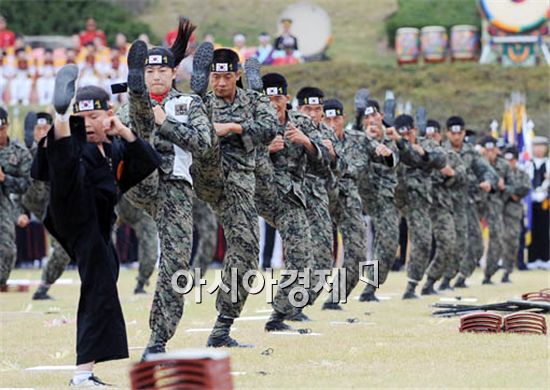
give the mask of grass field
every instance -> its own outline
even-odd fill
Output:
[[[385,299],[379,303],[361,303],[354,299],[362,287],[356,289],[342,312],[320,311],[320,304],[305,311],[314,320],[306,325],[319,335],[274,335],[263,332],[264,320],[237,321],[233,335],[242,342],[255,344],[256,348],[230,350],[234,384],[236,388],[355,388],[378,387],[439,387],[550,388],[548,337],[541,336],[501,334],[497,335],[463,334],[458,333],[458,318],[441,319],[431,317],[430,304],[442,298],[458,296],[476,298],[478,303],[491,303],[518,296],[525,292],[550,287],[550,273],[543,271],[515,272],[512,285],[481,286],[481,274],[478,270],[471,280],[471,288],[413,301],[401,301],[400,296],[406,281],[404,272],[392,273],[378,294]],[[55,285],[51,291],[57,300],[48,302],[30,301],[30,293],[5,293],[0,295],[0,388],[64,388],[73,371],[25,371],[29,367],[74,365],[76,303],[78,298],[78,284]],[[127,326],[131,359],[97,365],[96,373],[100,378],[121,388],[128,387],[128,367],[139,358],[148,338],[148,316],[152,295],[134,296],[132,292],[136,270],[121,270],[119,289]],[[168,345],[169,350],[204,347],[209,332],[188,332],[189,329],[211,328],[215,317],[214,297],[207,295],[202,304],[190,303],[174,339]],[[266,317],[269,307],[262,294],[249,297],[242,317]],[[39,270],[15,270],[11,278],[39,280]],[[62,277],[78,281],[76,271],[67,271]],[[260,353],[269,347],[275,351],[268,357]],[[351,324],[345,321],[356,317],[359,322]],[[207,275],[212,279],[214,270]]]

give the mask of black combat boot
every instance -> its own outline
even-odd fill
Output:
[[[141,281],[138,280],[138,281],[134,290],[134,294],[146,294],[144,287],[145,284]]]
[[[483,285],[490,285],[495,284],[491,281],[491,277],[489,276],[485,276],[482,282]]]
[[[415,290],[417,283],[409,281],[405,292],[402,298],[403,300],[412,299],[417,299],[420,298],[416,295]]]
[[[434,285],[436,281],[436,280],[432,278],[428,278],[424,286],[421,291],[421,295],[436,295],[437,293],[438,292],[434,289]]]
[[[501,280],[502,283],[512,283],[509,276],[510,276],[510,273],[509,272],[505,272],[503,275],[502,279]]]
[[[379,302],[379,299],[376,297],[375,292],[376,288],[374,286],[368,285],[367,286],[364,290],[359,297],[359,301],[362,302]]]
[[[276,311],[273,311],[273,312],[270,318],[266,324],[264,329],[268,332],[279,331],[293,331],[294,329],[288,325],[283,322],[283,321],[285,317],[283,314]]]
[[[235,320],[232,318],[226,317],[219,315],[212,331],[209,337],[207,342],[207,346],[216,348],[223,347],[235,347],[252,348],[252,345],[245,344],[241,344],[234,339],[230,337],[231,326]]]
[[[445,276],[439,286],[439,291],[451,290],[455,290],[454,289],[450,284],[451,279]]]
[[[40,284],[38,288],[32,297],[32,300],[53,300],[53,297],[48,294],[48,293],[50,286],[48,285]]]
[[[454,288],[466,288],[468,287],[465,282],[465,278],[461,276],[459,276],[456,281],[454,285]]]

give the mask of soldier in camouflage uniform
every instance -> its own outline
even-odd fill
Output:
[[[499,267],[498,263],[503,254],[504,238],[504,227],[503,223],[504,205],[507,196],[503,193],[510,180],[510,168],[505,159],[501,157],[497,144],[497,140],[490,136],[488,136],[479,141],[482,148],[481,152],[493,168],[499,177],[497,184],[496,191],[489,194],[487,204],[487,222],[489,226],[489,246],[488,246],[484,280],[482,284],[492,284],[491,278],[497,271]]]
[[[398,163],[400,158],[395,142],[385,135],[384,120],[384,113],[380,111],[379,103],[374,100],[368,100],[363,118],[363,126],[369,139],[384,145],[394,152],[395,166],[390,167],[385,164],[374,162],[370,164],[367,171],[361,175],[359,182],[359,191],[363,205],[363,212],[371,217],[374,227],[373,260],[378,261],[378,286],[384,283],[393,264],[399,243],[399,223],[400,215],[396,205],[394,196],[397,183],[397,173],[395,167]],[[378,301],[375,292],[377,287],[370,282],[364,289],[359,298],[360,301]],[[369,281],[375,281],[374,267],[370,266],[366,269]]]
[[[122,197],[116,207],[116,211],[119,225],[126,224],[132,227],[136,235],[138,242],[138,260],[139,266],[138,270],[137,283],[134,289],[134,294],[145,294],[144,286],[149,284],[149,280],[154,271],[156,262],[158,257],[158,235],[155,221],[145,210],[135,207],[124,197]]]
[[[237,292],[219,289],[216,304],[218,317],[207,343],[210,346],[219,347],[224,346],[233,347],[241,345],[229,336],[231,326],[235,318],[239,317],[249,292],[243,284],[243,277],[247,271],[257,270],[259,249],[259,236],[258,215],[255,205],[255,188],[256,178],[254,174],[258,146],[268,145],[276,135],[276,114],[267,97],[253,90],[246,90],[236,87],[239,76],[237,53],[229,49],[216,49],[211,66],[210,81],[213,90],[205,95],[204,102],[208,115],[220,140],[221,164],[217,166],[221,171],[223,190],[218,201],[211,204],[223,227],[227,245],[221,281],[230,288],[237,288]],[[232,272],[236,272],[236,287],[232,281]],[[235,292],[237,300],[231,299]]]
[[[200,268],[202,274],[204,275],[211,263],[214,257],[216,249],[218,236],[218,224],[216,216],[208,204],[195,196],[193,202],[193,221],[198,237],[193,263],[193,268]]]
[[[269,162],[273,168],[273,186],[271,191],[274,195],[273,212],[275,225],[280,232],[283,243],[284,258],[286,270],[300,272],[312,264],[311,234],[306,212],[307,199],[304,190],[306,170],[316,171],[328,167],[328,153],[323,145],[318,128],[308,116],[296,111],[288,110],[287,105],[290,99],[287,93],[287,81],[281,74],[271,73],[262,77],[264,92],[277,112],[277,135],[268,148],[270,158]],[[297,279],[286,287],[278,289],[272,305],[273,312],[265,327],[266,331],[289,330],[289,326],[282,321],[295,318],[300,312],[300,308],[292,304],[289,295],[292,294],[294,299],[299,300],[310,293],[299,290]],[[280,282],[285,282],[290,276],[283,276]]]
[[[411,244],[410,257],[407,267],[408,284],[403,299],[417,298],[415,291],[416,286],[422,279],[430,259],[432,236],[432,223],[430,213],[430,209],[433,203],[431,195],[432,186],[431,175],[434,171],[444,168],[446,164],[446,156],[441,147],[431,140],[417,137],[413,117],[404,114],[397,117],[394,124],[395,129],[387,128],[388,136],[394,140],[399,148],[402,162],[397,168],[398,176],[398,185],[396,189],[396,203],[402,215],[406,218]]]
[[[457,242],[459,247],[468,249],[458,252],[463,254],[457,271],[459,275],[453,287],[462,288],[466,287],[465,281],[474,272],[477,262],[481,258],[483,251],[483,245],[476,202],[482,192],[488,193],[497,186],[498,177],[491,166],[475,149],[473,145],[464,142],[465,132],[465,123],[461,117],[453,116],[448,119],[446,124],[448,141],[444,142],[444,147],[449,150],[453,150],[459,154],[464,163],[467,173],[467,193],[462,193],[463,198],[456,205],[456,210],[466,210],[466,224],[460,219],[461,213],[455,219],[455,224],[457,228]],[[445,276],[439,290],[450,289],[450,281],[456,274],[455,269],[450,269],[445,272]]]
[[[461,193],[465,187],[466,181],[466,169],[458,154],[451,150],[445,150],[447,157],[447,165],[439,171],[434,171],[432,175],[432,194],[433,202],[430,212],[433,225],[433,234],[436,248],[435,253],[426,271],[427,280],[421,292],[422,295],[436,294],[434,287],[435,282],[441,278],[448,267],[452,267],[451,262],[457,264],[458,253],[456,228],[453,214],[462,210],[456,208],[455,200],[456,194]],[[442,138],[440,124],[434,120],[427,120],[426,136],[441,146]]]
[[[30,184],[30,171],[32,158],[27,148],[16,140],[11,140],[8,135],[9,125],[7,111],[0,107],[0,291],[6,291],[8,278],[15,263],[16,257],[15,234],[15,225],[18,216],[14,212],[15,208],[9,196],[24,194]]]
[[[520,237],[523,220],[523,208],[522,199],[529,193],[531,186],[529,175],[517,166],[518,152],[514,145],[504,150],[504,157],[508,162],[510,169],[508,180],[505,184],[505,188],[503,192],[505,198],[503,219],[505,228],[504,232],[502,253],[504,273],[501,281],[505,284],[510,282],[509,276],[513,271],[520,243]]]
[[[32,296],[32,300],[42,300],[53,299],[48,293],[49,289],[62,274],[71,260],[69,256],[66,252],[54,237],[50,236],[53,252],[44,266],[43,266],[40,285]],[[21,200],[23,206],[37,217],[41,222],[45,218],[49,197],[50,188],[47,182],[31,179],[31,184]],[[53,119],[49,113],[43,112],[36,113],[36,124],[33,130],[33,141],[30,150],[31,156],[35,159],[38,149],[38,142],[45,137],[52,125]]]
[[[148,51],[144,41],[135,41],[128,55],[129,74],[128,79],[129,103],[121,107],[118,113],[123,122],[152,144],[163,160],[156,176],[151,176],[127,194],[127,199],[137,205],[143,206],[156,222],[160,245],[159,272],[150,317],[151,336],[143,355],[164,351],[167,341],[172,337],[183,314],[184,297],[180,289],[173,289],[171,281],[176,271],[189,270],[192,242],[192,223],[193,181],[189,169],[193,159],[205,153],[212,146],[212,128],[200,97],[181,93],[172,87],[176,74],[176,68],[184,55],[188,39],[193,31],[194,25],[180,26],[180,33],[171,49],[156,47]],[[187,283],[186,277],[180,277],[177,284],[181,287]]]
[[[344,111],[343,104],[334,98],[324,101],[325,123],[332,128],[338,141],[335,145],[335,152],[346,161],[345,167],[338,180],[336,201],[331,213],[335,226],[343,235],[344,258],[343,267],[346,273],[346,282],[344,294],[340,294],[336,289],[332,289],[331,294],[323,305],[323,309],[335,310],[341,310],[338,294],[347,298],[358,283],[361,271],[360,263],[366,261],[366,247],[367,231],[365,221],[362,215],[363,208],[358,186],[359,176],[367,170],[370,164],[374,162],[386,165],[388,167],[394,167],[397,161],[392,150],[383,144],[367,137],[364,131],[352,129],[344,129]],[[339,277],[332,284],[340,286]]]

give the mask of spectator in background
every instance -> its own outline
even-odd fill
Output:
[[[52,96],[55,84],[55,77],[56,71],[54,63],[53,50],[47,47],[44,52],[42,63],[36,65],[36,90],[38,97],[38,103],[41,105],[49,105],[52,100]]]
[[[290,38],[288,38],[282,41],[283,50],[278,50],[274,52],[273,57],[273,65],[289,65],[302,63],[303,59],[301,53],[297,50],[294,49],[295,45],[295,41]]]
[[[222,46],[215,42],[215,38],[213,34],[211,33],[205,33],[203,37],[203,42],[211,42],[214,47],[214,49],[220,48]]]
[[[125,60],[126,56],[122,54],[120,50],[116,47],[111,49],[110,56],[110,61],[103,76],[105,77],[104,84],[105,90],[109,92],[111,102],[121,104],[125,102],[127,98],[127,94],[121,94],[113,95],[111,92],[111,85],[126,82],[128,73],[128,68]]]
[[[242,65],[245,60],[253,56],[255,52],[255,48],[250,48],[246,47],[246,38],[243,34],[239,33],[233,37],[233,41],[234,47],[231,49],[239,55],[239,61]]]
[[[293,50],[298,51],[298,45],[297,38],[291,34],[292,20],[287,18],[281,20],[282,28],[283,30],[280,36],[277,37],[274,43],[275,50],[281,51],[285,50],[285,45],[284,43],[286,39],[287,45],[292,41],[292,46]]]
[[[122,33],[117,33],[115,39],[115,47],[117,48],[121,56],[126,56],[129,48],[129,44],[128,44],[126,35]]]
[[[0,102],[3,102],[5,98],[5,93],[7,89],[8,85],[8,80],[7,78],[9,74],[9,66],[7,63],[6,54],[4,50],[0,48]]]
[[[20,104],[24,106],[29,106],[32,87],[32,75],[35,73],[33,68],[30,66],[28,56],[24,48],[18,48],[15,53],[15,66],[12,76],[11,74],[10,91],[10,104],[15,105]]]
[[[16,37],[14,32],[13,32],[7,28],[7,22],[5,18],[1,15],[0,16],[0,49],[5,49],[9,47],[13,47],[14,46]]]
[[[97,24],[94,18],[90,17],[86,20],[86,29],[80,33],[80,43],[81,47],[86,45],[87,43],[92,42],[97,38],[101,39],[103,45],[106,46],[107,44],[105,33],[101,30],[97,30]]]
[[[140,40],[144,42],[147,46],[149,48],[153,47],[152,46],[150,42],[150,40],[147,34],[143,33],[139,35],[138,40]]]
[[[259,44],[256,51],[255,56],[262,65],[271,65],[273,62],[273,57],[274,49],[270,42],[271,38],[267,32],[261,32],[258,38]]]
[[[78,51],[73,48],[67,48],[66,51],[66,63],[64,64],[77,64]]]

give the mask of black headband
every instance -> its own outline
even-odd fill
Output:
[[[98,110],[109,110],[109,105],[107,100],[97,99],[84,99],[79,101],[75,101],[73,108],[73,112],[74,114],[78,113],[91,111]]]

